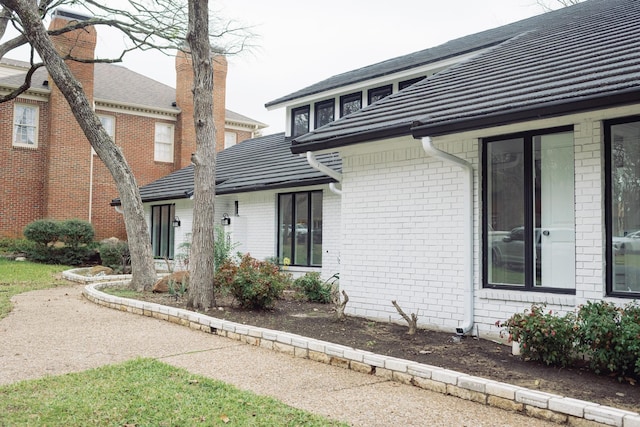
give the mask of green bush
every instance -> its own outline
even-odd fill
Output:
[[[331,302],[332,296],[332,285],[321,280],[319,272],[309,272],[293,281],[293,286],[297,294],[298,295],[312,302],[327,303]]]
[[[112,268],[116,273],[128,273],[130,269],[130,254],[128,244],[126,241],[105,241],[99,245],[99,251],[102,265]]]
[[[504,323],[497,322],[497,326],[506,328],[509,335],[509,341],[519,341],[523,357],[541,361],[548,365],[555,365],[564,367],[570,365],[575,361],[574,341],[575,314],[569,313],[562,317],[556,315],[551,311],[545,313],[545,305],[532,304],[531,309],[521,313],[516,313]]]
[[[589,362],[590,368],[596,373],[616,374],[620,380],[632,377],[640,378],[640,305],[636,302],[631,302],[623,307],[604,301],[588,302],[580,307],[577,313],[568,313],[562,316],[544,312],[544,305],[534,305],[523,313],[515,314],[504,323],[496,322],[496,326],[503,327],[509,334],[509,341],[520,341],[522,355],[533,360],[540,360],[548,364],[567,366],[578,360],[578,355]]]
[[[0,241],[0,253],[16,254],[17,253],[26,253],[33,249],[35,243],[26,239],[20,239],[2,238]]]
[[[640,376],[640,306],[635,302],[627,304],[623,307],[618,307],[611,303],[602,301],[598,302],[588,302],[580,307],[578,314],[578,350],[585,355],[589,361],[591,369],[597,373],[611,373],[618,374],[620,378],[633,375]]]
[[[34,242],[34,246],[26,250],[27,257],[33,261],[50,264],[83,265],[94,254],[92,241],[95,233],[91,224],[85,221],[77,220],[56,221],[44,219],[35,221],[26,226],[23,233],[28,240]]]
[[[224,264],[228,261],[233,258],[233,251],[238,245],[238,243],[235,243],[230,240],[230,236],[226,234],[223,227],[217,224],[215,228],[214,251],[214,263],[216,271]]]
[[[76,248],[82,245],[89,245],[94,241],[95,233],[92,225],[88,222],[76,219],[72,219],[70,220],[62,221],[60,224],[60,239],[67,247]]]
[[[284,289],[291,284],[290,275],[280,272],[277,265],[266,261],[260,261],[247,254],[242,258],[238,266],[231,260],[227,260],[220,268],[216,276],[216,288],[228,288],[230,293],[234,296],[243,308],[263,309],[271,306],[277,298],[280,298]]]
[[[60,222],[46,219],[41,220],[37,220],[30,223],[24,228],[23,233],[28,240],[35,242],[35,243],[44,247],[52,245],[59,241],[61,232]]]

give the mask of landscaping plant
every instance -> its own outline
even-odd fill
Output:
[[[130,262],[131,262],[128,244],[126,241],[112,241],[108,240],[100,244],[99,251],[102,265],[112,268],[117,273],[130,273]]]
[[[505,322],[496,322],[497,326],[505,328],[509,335],[509,342],[515,341],[520,343],[521,354],[526,358],[541,361],[548,365],[555,365],[564,367],[573,364],[575,357],[574,345],[575,335],[575,316],[572,312],[561,317],[551,311],[545,312],[545,304],[533,304],[530,310],[515,314]]]
[[[604,373],[617,375],[619,380],[626,380],[633,383],[636,378],[640,378],[640,305],[635,301],[620,307],[607,301],[588,302],[580,307],[577,313],[570,312],[562,316],[544,310],[545,305],[533,304],[530,310],[515,314],[505,322],[496,322],[497,326],[504,328],[509,335],[509,341],[519,341],[522,356],[533,360],[539,360],[549,365],[569,366],[581,359],[587,360],[594,373]]]
[[[263,309],[271,306],[276,299],[281,297],[283,290],[291,284],[291,278],[289,274],[280,272],[278,266],[270,262],[257,260],[246,253],[237,266],[232,260],[227,260],[220,268],[216,275],[216,288],[228,288],[230,293],[238,301],[241,306],[246,308]]]
[[[95,234],[92,225],[88,222],[74,219],[63,221],[57,221],[45,219],[34,221],[26,226],[23,233],[26,238],[34,243],[33,247],[27,250],[27,257],[33,261],[51,264],[81,265],[87,261],[93,253],[93,241]]]
[[[580,307],[578,314],[578,351],[586,355],[592,370],[597,373],[617,373],[620,379],[629,376],[640,377],[640,305],[636,302],[629,303],[623,307],[618,307],[611,303],[603,301],[597,302],[588,302]]]
[[[332,293],[333,289],[332,284],[322,281],[319,272],[309,272],[302,276],[301,276],[294,280],[293,286],[296,291],[297,295],[311,302],[325,303],[330,303],[332,299]]]

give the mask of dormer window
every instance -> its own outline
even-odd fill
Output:
[[[392,85],[388,85],[368,90],[368,105],[370,105],[383,98],[384,98],[392,93]]]
[[[340,96],[340,117],[356,112],[362,108],[362,92],[358,92],[347,95]]]
[[[301,136],[309,132],[310,112],[310,107],[311,106],[307,105],[299,108],[292,109],[292,129],[291,133],[293,137]]]
[[[318,128],[323,126],[335,120],[335,99],[330,99],[328,100],[322,101],[315,104],[315,124],[314,128]]]
[[[402,90],[424,79],[426,77],[424,76],[420,77],[419,77],[408,80],[403,81],[399,82],[398,89],[398,90]]]

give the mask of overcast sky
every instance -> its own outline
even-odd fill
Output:
[[[320,2],[296,0],[219,0],[209,2],[227,18],[239,21],[251,27],[257,38],[252,42],[258,46],[250,51],[228,58],[229,64],[227,80],[227,108],[269,125],[264,134],[284,131],[284,113],[282,109],[269,113],[264,107],[265,103],[337,74],[440,44],[452,39],[509,23],[541,13],[544,9],[534,0],[400,0],[391,1],[369,0],[325,0]],[[123,65],[135,71],[175,87],[174,59],[154,52],[145,52],[126,56]],[[99,34],[98,50],[118,44],[118,38]],[[8,57],[26,60],[11,52]]]

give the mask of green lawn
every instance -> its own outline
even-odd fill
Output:
[[[12,306],[10,300],[14,295],[32,290],[44,289],[58,286],[68,284],[65,280],[55,277],[61,272],[69,269],[72,267],[57,265],[47,265],[28,262],[19,262],[13,261],[0,257],[0,319],[4,318],[11,310]]]
[[[194,425],[269,426],[341,426],[345,425],[288,406],[271,398],[260,396],[217,381],[191,374],[187,371],[150,359],[136,359],[122,364],[107,366],[79,373],[22,382],[0,387],[0,426],[40,426],[49,425],[72,426],[190,426]]]

